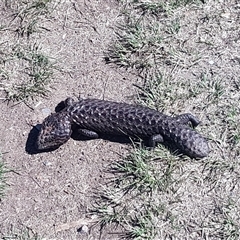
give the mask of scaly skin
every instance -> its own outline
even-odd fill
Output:
[[[189,113],[171,117],[152,109],[141,106],[94,99],[85,99],[75,102],[71,98],[65,99],[65,108],[59,112],[52,114],[45,119],[42,125],[37,142],[37,149],[42,150],[53,149],[58,147],[66,142],[70,139],[72,132],[72,126],[77,125],[80,134],[93,138],[98,138],[99,133],[115,135],[126,135],[131,137],[135,137],[148,140],[150,144],[153,148],[157,142],[168,142],[173,143],[180,151],[193,158],[202,158],[208,156],[209,150],[207,141],[198,133],[189,126],[189,122],[194,128],[199,124],[199,120]]]

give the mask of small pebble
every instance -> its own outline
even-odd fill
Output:
[[[43,117],[48,117],[46,116],[50,115],[51,111],[49,108],[45,108],[43,109],[42,110],[42,114],[45,116]]]
[[[88,233],[89,229],[87,225],[83,225],[80,229],[81,234],[82,233],[86,233],[84,234]]]
[[[51,166],[53,164],[50,162],[46,161],[42,163],[46,166]]]
[[[229,19],[231,15],[231,13],[229,12],[224,12],[226,13],[222,13],[221,16],[221,17]]]

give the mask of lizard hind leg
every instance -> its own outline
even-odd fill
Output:
[[[187,125],[188,125],[190,122],[193,128],[194,126],[194,128],[198,126],[200,124],[200,120],[196,117],[190,113],[184,113],[186,114],[182,114],[175,117],[176,121],[180,123],[180,124]]]

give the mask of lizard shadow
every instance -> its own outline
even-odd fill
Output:
[[[111,135],[99,134],[99,138],[96,139],[102,139],[107,141],[120,143],[125,144],[130,144],[132,142],[129,137],[125,136],[123,136]],[[79,135],[79,133],[77,131],[73,131],[72,136],[71,134],[71,138],[77,141],[84,141],[95,140],[95,139],[81,135]]]
[[[123,144],[130,144],[137,143],[137,146],[148,149],[148,150],[152,150],[153,148],[149,146],[148,141],[147,139],[133,139],[127,136],[109,135],[103,134],[99,134],[99,138],[97,139],[102,139],[108,141]],[[26,143],[25,147],[25,151],[29,154],[33,155],[38,154],[45,152],[50,152],[54,151],[60,147],[61,146],[54,148],[43,150],[38,150],[36,146],[37,136],[38,138],[40,124],[34,126],[29,133]],[[72,140],[79,141],[83,142],[85,141],[96,140],[79,134],[76,130],[74,130],[71,136]],[[175,155],[180,153],[176,146],[172,144],[166,142],[163,144],[162,142],[162,145],[168,149],[171,153]]]
[[[25,151],[29,154],[35,154],[39,153],[39,152],[36,147],[35,144],[36,143],[39,132],[37,125],[33,127],[30,131],[28,135],[28,136],[25,147]]]
[[[39,131],[41,124],[36,124],[38,125],[34,126],[33,127],[30,131],[28,135],[28,136],[25,146],[25,151],[29,154],[34,155],[32,154],[37,154],[43,152],[49,152],[55,150],[55,149],[46,150],[42,151],[44,150],[38,150],[36,146],[36,142],[39,134]]]
[[[36,146],[37,139],[39,134],[40,124],[39,124],[35,126],[30,130],[25,146],[25,150],[27,153],[32,155],[41,153],[46,152],[51,152],[59,148],[60,146],[59,147],[43,150],[38,150]],[[115,142],[123,144],[130,144],[134,141],[127,136],[107,135],[103,134],[99,134],[99,138],[97,139],[101,139],[113,142]],[[96,140],[92,138],[91,138],[81,135],[76,131],[78,130],[73,130],[72,135],[71,133],[71,138],[76,141],[83,141]]]

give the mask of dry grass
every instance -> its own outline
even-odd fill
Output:
[[[42,27],[43,21],[46,21],[47,17],[48,19],[50,14],[54,9],[54,6],[52,2],[56,2],[57,5],[58,1],[46,0],[41,0],[25,1],[21,0],[17,1],[6,0],[5,3],[5,7],[12,12],[12,14],[11,21],[9,25],[5,26],[7,28],[14,28],[13,30],[21,37],[28,37],[28,39],[32,33],[38,32],[42,30],[49,30]]]
[[[130,238],[143,239],[238,239],[240,235],[239,231],[240,215],[240,204],[238,198],[240,192],[239,179],[240,166],[239,161],[240,152],[239,101],[239,70],[235,64],[237,59],[237,28],[228,23],[237,21],[237,10],[232,2],[215,4],[210,2],[196,5],[194,1],[189,5],[177,5],[140,1],[127,1],[123,13],[126,21],[120,26],[116,41],[110,48],[107,58],[108,62],[116,64],[121,67],[134,68],[145,82],[144,86],[138,86],[140,103],[170,114],[177,114],[184,111],[190,111],[199,116],[203,123],[197,128],[208,140],[212,150],[208,157],[200,161],[185,159],[167,154],[167,150],[160,147],[153,153],[139,149],[130,154],[124,161],[116,164],[110,171],[114,170],[114,180],[110,185],[103,189],[101,198],[105,211],[101,211],[102,224],[116,223],[122,226]],[[229,12],[224,9],[227,3]]]
[[[0,61],[0,73],[2,90],[6,92],[6,100],[28,102],[35,99],[39,96],[45,96],[48,94],[49,90],[48,86],[52,79],[52,76],[55,69],[55,62],[57,62],[41,50],[41,45],[38,41],[30,39],[30,36],[41,31],[49,31],[43,27],[47,18],[50,18],[50,12],[54,10],[50,0],[37,0],[35,1],[5,1],[4,7],[11,17],[8,22],[3,22],[0,31],[1,35],[0,50],[2,55]],[[19,35],[16,42],[16,32]]]
[[[2,240],[39,240],[43,239],[35,233],[33,233],[33,232],[30,228],[26,227],[21,228],[23,229],[13,229],[10,231],[12,232],[7,235],[3,236]]]

